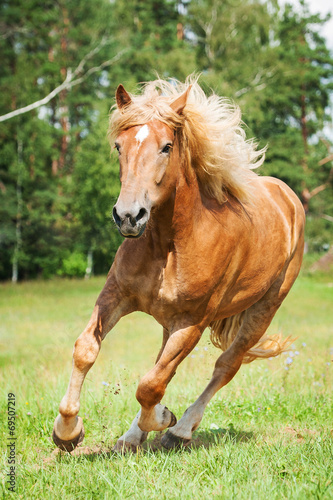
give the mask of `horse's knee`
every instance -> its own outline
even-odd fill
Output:
[[[80,336],[76,341],[74,346],[73,355],[74,365],[81,371],[89,370],[94,363],[96,359],[100,349],[100,344],[95,337],[91,338],[84,336]]]
[[[65,396],[61,402],[59,406],[59,412],[64,419],[66,420],[70,419],[74,417],[78,414],[80,407],[80,405],[79,401],[73,401],[69,400],[69,398]]]
[[[158,404],[161,400],[164,394],[165,390],[165,386],[158,381],[153,375],[147,374],[140,381],[136,393],[136,397],[138,401],[143,408],[149,408]]]

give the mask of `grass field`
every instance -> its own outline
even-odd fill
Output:
[[[149,440],[137,454],[113,455],[110,450],[120,435],[127,430],[138,409],[135,392],[139,377],[152,367],[161,339],[161,327],[150,317],[137,313],[122,319],[105,340],[99,358],[87,377],[82,394],[80,415],[84,418],[86,436],[82,447],[74,455],[55,453],[50,437],[59,403],[65,391],[70,374],[73,343],[89,319],[95,300],[103,285],[104,279],[39,282],[0,285],[0,326],[1,448],[1,479],[2,495],[9,498],[38,499],[107,499],[112,498],[157,499],[280,499],[333,498],[333,276],[317,278],[303,275],[298,280],[270,327],[270,332],[298,337],[290,351],[276,359],[255,362],[244,366],[228,386],[218,393],[208,406],[203,420],[190,449],[169,452],[160,447],[160,433],[152,433]],[[206,332],[199,345],[183,363],[169,386],[163,402],[180,418],[183,412],[203,390],[210,377],[218,351],[210,345]],[[9,466],[7,393],[15,394],[16,410],[15,432],[16,474],[16,493],[8,491]]]

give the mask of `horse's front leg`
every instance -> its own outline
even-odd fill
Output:
[[[141,405],[141,412],[137,422],[138,426],[143,432],[156,431],[160,431],[175,425],[177,421],[176,418],[170,410],[160,403],[169,382],[175,373],[178,365],[192,350],[200,339],[203,329],[202,327],[194,326],[180,329],[171,334],[167,341],[163,351],[154,368],[143,377],[139,384],[136,395],[137,399]]]
[[[129,301],[124,299],[121,295],[117,285],[111,273],[97,301],[90,320],[87,326],[75,343],[73,355],[73,364],[71,376],[67,391],[60,404],[59,409],[59,414],[55,421],[52,437],[55,444],[61,449],[71,451],[83,440],[84,432],[82,419],[78,415],[80,404],[80,396],[81,390],[85,377],[89,370],[93,365],[99,353],[102,341],[108,332],[117,322],[121,317],[132,311]]]

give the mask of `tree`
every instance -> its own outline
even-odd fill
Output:
[[[71,209],[75,225],[76,249],[88,256],[87,267],[93,267],[96,273],[106,272],[110,266],[115,255],[116,250],[121,242],[121,238],[112,220],[112,208],[116,201],[120,188],[118,169],[118,161],[116,155],[110,155],[110,147],[106,137],[108,122],[106,113],[101,113],[101,117],[97,120],[93,129],[80,145],[77,156],[77,164],[69,188],[72,194]]]
[[[115,74],[116,81],[125,81],[130,88],[140,82],[151,80],[158,74],[164,77],[174,77],[183,79],[190,73],[195,70],[194,54],[191,47],[186,44],[183,37],[179,35],[179,25],[182,25],[183,17],[178,8],[178,2],[174,0],[131,0],[127,1],[119,0],[114,3],[114,15],[117,20],[117,37],[121,46],[128,46],[129,50]]]
[[[76,1],[47,2],[14,0],[0,4],[1,22],[0,52],[3,56],[4,70],[0,78],[0,115],[6,115],[10,107],[14,112],[29,103],[42,101],[44,106],[39,112],[36,108],[24,115],[16,116],[0,126],[1,225],[0,230],[0,242],[2,258],[0,273],[1,277],[9,277],[11,263],[13,267],[13,280],[17,279],[18,268],[21,277],[39,274],[51,275],[60,267],[63,253],[68,247],[71,218],[68,208],[70,197],[65,196],[68,180],[74,167],[76,151],[83,135],[87,134],[94,118],[92,106],[94,90],[102,88],[99,82],[104,69],[117,59],[118,53],[110,57],[110,51],[116,50],[116,44],[110,34],[112,30],[111,5],[106,1],[97,5],[103,8],[103,12],[91,2],[82,1],[79,9]],[[73,88],[72,93],[67,92],[69,87]],[[44,97],[53,97],[52,101]]]
[[[332,184],[332,145],[325,133],[326,109],[332,86],[332,58],[319,34],[324,18],[310,15],[303,2],[300,11],[288,5],[281,9],[275,0],[264,3],[258,0],[161,0],[113,0],[60,0],[56,2],[33,0],[4,0],[0,5],[0,50],[2,65],[0,81],[0,279],[84,273],[87,255],[93,258],[96,272],[105,272],[119,243],[118,235],[110,223],[110,212],[119,188],[116,162],[109,158],[106,130],[107,113],[118,84],[123,83],[131,90],[140,82],[154,79],[157,72],[161,77],[182,79],[194,71],[202,71],[201,83],[209,92],[211,87],[218,93],[236,100],[242,109],[248,136],[260,137],[262,146],[268,143],[267,159],[260,173],[281,177],[301,196],[308,213],[308,235],[316,249],[329,240],[333,215]]]
[[[276,75],[274,85],[266,95],[267,100],[263,107],[267,116],[271,116],[272,129],[268,138],[270,145],[263,173],[278,176],[287,182],[297,193],[301,199],[307,215],[306,238],[309,250],[322,250],[329,242],[333,243],[332,234],[333,197],[332,158],[330,160],[330,140],[325,135],[325,125],[328,121],[327,110],[332,89],[333,59],[320,34],[320,28],[326,20],[317,15],[310,15],[305,4],[301,3],[301,9],[297,12],[290,5],[286,5],[279,22],[276,36],[280,42],[276,48],[276,63],[279,70]]]
[[[251,92],[257,94],[264,87],[271,77],[268,71],[271,50],[270,43],[270,34],[273,16],[276,10],[272,2],[263,3],[259,1],[239,0],[223,2],[216,0],[192,0],[189,5],[188,22],[190,34],[195,35],[194,41],[196,46],[197,62],[198,67],[203,71],[207,85],[212,86],[219,93],[228,97],[238,98]]]
[[[94,251],[96,269],[105,269],[110,260],[105,254],[114,255],[118,243],[117,236],[108,237],[106,233],[109,229],[106,198],[114,192],[105,190],[97,171],[110,175],[108,159],[101,151],[109,146],[97,147],[97,139],[103,142],[104,138],[99,128],[101,109],[103,117],[119,81],[129,80],[133,86],[140,79],[153,78],[155,68],[162,73],[184,77],[187,71],[188,53],[180,57],[185,44],[177,34],[177,24],[180,18],[175,1],[151,2],[115,0],[112,4],[106,0],[90,1],[59,0],[55,3],[36,0],[3,2],[0,6],[1,24],[0,49],[5,70],[0,77],[0,182],[1,209],[0,241],[1,255],[0,277],[8,279],[12,265],[14,278],[40,275],[48,276],[61,271],[62,263],[67,262],[71,253]],[[89,152],[82,153],[81,141],[86,141]],[[78,192],[76,181],[84,183]],[[94,209],[88,209],[90,195]]]

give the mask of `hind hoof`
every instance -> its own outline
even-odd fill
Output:
[[[170,449],[178,449],[187,447],[191,442],[191,439],[184,439],[175,435],[170,431],[168,431],[162,436],[161,441],[161,443],[163,447],[169,450]]]
[[[81,444],[85,435],[84,428],[82,425],[82,428],[79,434],[76,438],[66,441],[61,439],[56,435],[54,430],[53,429],[52,437],[53,441],[57,447],[61,450],[69,452],[73,451],[77,446]]]

